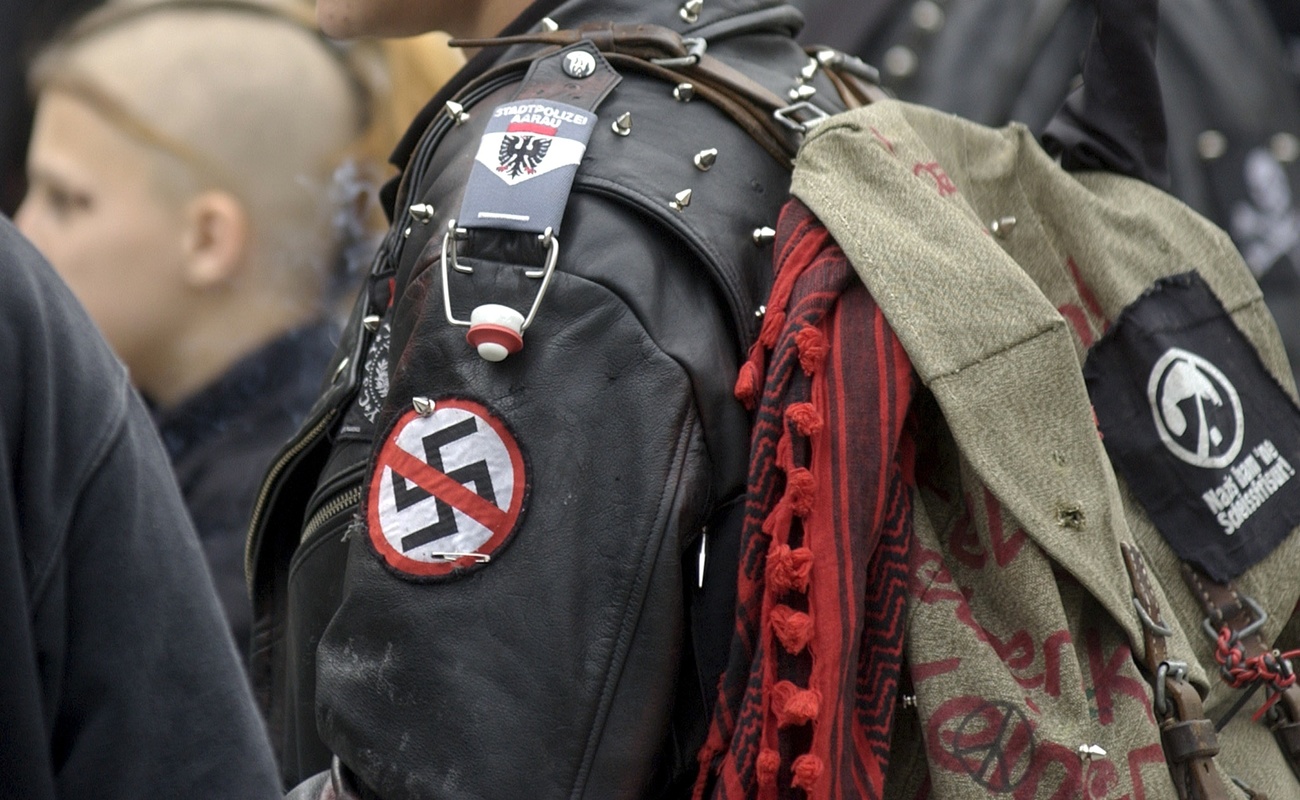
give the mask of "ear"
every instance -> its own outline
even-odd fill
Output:
[[[208,289],[229,286],[245,271],[249,260],[251,243],[251,226],[247,211],[242,203],[230,193],[219,190],[207,190],[193,197],[187,205],[185,216],[186,227],[184,245],[186,259],[185,276],[188,283],[196,289]]]

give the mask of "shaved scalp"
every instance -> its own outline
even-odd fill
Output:
[[[248,209],[261,252],[258,260],[310,259],[319,268],[330,260],[328,229],[333,212],[329,199],[332,176],[365,130],[368,108],[360,76],[327,41],[293,20],[243,9],[169,6],[104,25],[85,24],[40,56],[33,68],[33,88],[39,92],[61,91],[80,98],[158,153],[159,189],[180,201],[206,189],[232,192]],[[108,19],[121,2],[108,5]]]

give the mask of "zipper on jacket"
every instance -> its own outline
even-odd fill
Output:
[[[304,516],[306,520],[300,535],[300,544],[304,543],[322,528],[343,512],[353,510],[360,501],[363,491],[362,486],[368,465],[369,458],[363,458],[339,472],[317,487],[307,502]]]
[[[290,463],[323,435],[338,414],[338,406],[328,410],[314,425],[277,459],[267,473],[258,494],[250,521],[245,550],[245,578],[251,588],[253,557],[259,538],[258,534],[272,489]]]
[[[324,528],[338,516],[356,508],[361,498],[362,492],[362,487],[357,485],[336,496],[320,507],[310,518],[304,526],[301,535],[300,544],[305,544],[315,533]]]

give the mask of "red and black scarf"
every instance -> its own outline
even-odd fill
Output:
[[[903,428],[915,386],[911,364],[887,322],[829,233],[805,206],[792,199],[778,221],[776,276],[760,336],[737,380],[736,395],[756,413],[742,538],[735,632],[708,738],[700,756],[701,770],[694,797],[739,798],[881,798],[901,668],[911,530],[912,446]]]

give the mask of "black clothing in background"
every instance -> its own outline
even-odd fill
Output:
[[[58,798],[228,798],[238,800],[278,797],[274,763],[165,455],[144,406],[129,385],[126,374],[68,290],[7,220],[0,219],[0,375],[0,627],[0,798],[43,800]]]
[[[80,14],[99,4],[102,0],[0,0],[0,212],[10,215],[14,213],[25,192],[25,157],[32,121],[33,108],[26,86],[26,69],[31,58],[50,37]]]
[[[263,475],[277,451],[290,438],[319,394],[327,365],[337,344],[336,326],[326,321],[291,331],[241,360],[218,380],[171,410],[155,410],[154,416],[201,543],[236,644],[246,661],[250,644],[252,613],[244,570],[245,542],[251,513]]]
[[[1300,0],[1160,0],[1156,63],[1167,126],[1169,191],[1230,233],[1257,278],[1286,345],[1293,372],[1300,373],[1300,205],[1300,74],[1292,30],[1300,24]],[[1096,0],[813,0],[794,0],[811,20],[801,39],[845,48],[879,67],[884,85],[901,98],[948,111],[991,126],[1018,120],[1040,135],[1080,75],[1082,57],[1094,25]]]

